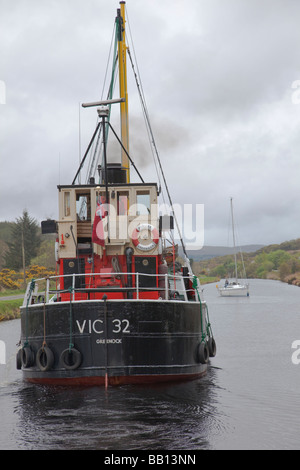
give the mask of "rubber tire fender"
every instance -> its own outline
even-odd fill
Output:
[[[202,341],[198,346],[197,353],[197,358],[199,363],[203,364],[207,364],[209,359],[209,352],[208,347],[206,342]]]
[[[209,337],[207,345],[208,345],[209,355],[211,357],[215,357],[217,352],[217,350],[216,343],[213,337]]]
[[[30,346],[24,346],[21,351],[22,351],[21,358],[22,366],[25,368],[29,368],[33,366],[35,361],[35,358],[34,353]]]
[[[16,354],[16,366],[17,370],[21,370],[22,366],[22,348],[18,349],[18,350]]]
[[[80,352],[75,348],[68,349],[70,348],[68,348],[63,351],[60,357],[62,363],[64,367],[68,370],[73,370],[77,369],[80,365],[82,360],[82,356]]]
[[[49,370],[53,367],[54,361],[54,356],[53,352],[49,347],[45,346],[39,349],[36,356],[36,361],[37,365],[42,372],[45,372]]]

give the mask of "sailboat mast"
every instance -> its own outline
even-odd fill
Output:
[[[125,1],[120,1],[120,10],[118,8],[116,22],[117,20],[118,48],[119,76],[120,98],[125,100],[120,104],[121,126],[121,140],[124,147],[129,154],[129,131],[128,108],[127,78],[127,67],[126,58],[127,50],[125,34]],[[124,150],[122,148],[122,165],[126,172],[126,180],[128,184],[130,181],[130,167],[129,160]]]
[[[235,271],[236,283],[238,279],[237,270],[237,261],[236,248],[235,235],[234,224],[233,207],[233,200],[231,197],[230,201],[231,205],[231,212],[232,224],[233,242],[234,251],[235,267]]]

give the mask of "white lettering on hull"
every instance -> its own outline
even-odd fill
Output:
[[[93,321],[90,319],[86,319],[82,321],[76,320],[77,327],[80,334],[90,334],[94,333],[98,335],[104,335],[104,320],[97,319]],[[130,322],[126,319],[121,320],[119,319],[113,319],[108,327],[108,331],[113,334],[130,334]],[[106,339],[108,340],[98,338],[96,341],[96,344],[122,344],[122,339]]]

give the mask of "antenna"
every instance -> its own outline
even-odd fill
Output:
[[[78,141],[79,149],[79,163],[80,165],[81,157],[81,115],[80,111],[81,111],[80,107],[80,103],[79,102],[78,112],[78,116],[79,122],[78,121],[79,132],[79,143]],[[79,185],[81,181],[80,182],[81,177],[79,172],[78,178],[79,180]]]
[[[112,104],[125,102],[125,99],[123,98],[119,98],[121,99],[116,99],[106,100],[95,102],[87,103],[83,103],[82,106],[84,108],[98,106],[106,106]]]

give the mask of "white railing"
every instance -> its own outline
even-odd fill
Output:
[[[130,293],[135,294],[135,299],[140,299],[140,292],[157,291],[161,294],[158,300],[168,300],[173,299],[185,301],[189,301],[189,294],[193,295],[197,303],[199,301],[197,293],[194,288],[186,289],[184,280],[187,279],[192,282],[193,276],[184,276],[180,274],[171,275],[167,273],[163,274],[132,273],[114,272],[108,272],[106,273],[83,273],[52,276],[44,278],[35,279],[28,284],[24,299],[23,306],[35,304],[48,303],[57,299],[60,294],[69,292],[71,301],[75,301],[75,295],[79,293],[93,294],[103,292],[103,294],[110,292],[111,293]],[[100,277],[113,280],[118,279],[122,279],[123,275],[127,277],[127,283],[130,278],[132,284],[134,280],[134,286],[125,286],[121,285],[117,286],[109,285],[95,286],[95,279]],[[146,287],[140,280],[147,277],[156,279],[155,286]],[[61,279],[68,287],[60,289]],[[78,278],[81,285],[78,288]],[[84,283],[81,282],[84,277]]]

